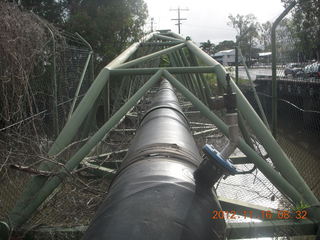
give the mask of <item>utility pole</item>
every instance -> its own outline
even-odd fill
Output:
[[[155,31],[153,30],[154,26],[154,18],[152,16],[151,21],[151,32]]]
[[[170,9],[170,11],[177,11],[178,13],[178,18],[176,19],[172,19],[170,20],[178,21],[178,23],[174,25],[177,25],[178,27],[178,33],[180,34],[181,27],[180,27],[182,23],[180,22],[183,20],[188,20],[185,18],[181,18],[180,15],[180,11],[189,11],[189,9],[182,9],[179,7],[176,9]]]

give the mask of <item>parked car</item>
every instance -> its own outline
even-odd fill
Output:
[[[320,78],[320,64],[319,62],[315,62],[315,63],[310,64],[305,67],[304,70],[306,76],[309,77],[313,77]]]
[[[291,63],[287,65],[284,71],[285,76],[286,76],[290,75],[294,77],[303,75],[304,71],[300,64],[296,63]]]

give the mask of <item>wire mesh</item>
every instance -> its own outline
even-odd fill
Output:
[[[11,94],[18,94],[14,89],[18,86],[21,90],[18,97],[11,100],[9,96],[3,95],[6,100],[1,100],[1,106],[8,111],[8,119],[1,113],[0,122],[0,179],[2,186],[0,193],[0,218],[9,222],[8,215],[10,211],[15,205],[24,189],[25,185],[33,175],[42,175],[47,176],[56,172],[42,172],[36,169],[41,162],[48,161],[58,163],[54,157],[49,157],[47,153],[54,140],[57,129],[53,129],[52,121],[57,120],[62,128],[67,119],[73,99],[90,50],[75,34],[61,32],[45,21],[32,13],[23,12],[12,3],[1,2],[1,28],[8,22],[9,26],[2,34],[13,42],[16,34],[23,41],[17,49],[13,43],[11,49],[6,49],[4,45],[8,39],[1,39],[1,51],[11,51],[11,55],[14,55],[33,60],[25,66],[12,61],[9,54],[1,54],[1,58],[2,66],[0,73],[2,92],[6,88],[12,90]],[[62,221],[63,217],[68,221],[72,220],[64,216],[52,220],[55,211],[63,210],[71,204],[72,198],[68,198],[65,205],[57,200],[47,202],[51,207],[51,211],[39,211],[50,223]],[[88,65],[78,99],[80,100],[93,81],[93,63]],[[62,187],[63,191],[74,191],[74,185],[81,185],[82,181],[73,180],[65,183]],[[36,217],[28,227],[32,228],[43,223]],[[7,101],[16,106],[17,110],[12,111],[3,104]],[[19,70],[25,73],[23,80],[27,85],[23,88]],[[58,193],[52,198],[67,200]],[[58,86],[56,96],[54,90],[54,80]],[[83,191],[78,192],[80,196],[87,194]],[[17,71],[13,69],[15,65],[19,67]],[[53,113],[56,107],[57,113]]]
[[[320,169],[319,161],[320,157],[319,147],[320,139],[320,132],[319,77],[320,64],[314,60],[297,62],[298,51],[293,54],[290,50],[290,56],[286,49],[281,51],[277,64],[277,82],[278,100],[277,121],[278,125],[277,132],[277,141],[282,148],[289,157],[301,175],[317,197],[320,198],[319,185],[320,179],[318,173]],[[267,66],[251,68],[250,73],[253,77],[257,92],[268,119],[269,125],[272,126],[272,92],[271,88],[272,84],[271,64]],[[252,90],[243,81],[241,87],[252,105],[259,112]],[[240,78],[247,79],[244,69],[240,67]]]
[[[224,197],[231,200],[237,200],[241,203],[250,203],[258,206],[276,209],[288,209],[293,206],[288,201],[265,176],[259,170],[254,168],[253,164],[242,164],[237,166],[238,171],[247,171],[253,169],[252,173],[229,176],[226,179],[222,178],[217,182],[215,186],[218,196]],[[200,152],[202,152],[202,147],[206,144],[211,144],[219,151],[221,151],[228,141],[227,137],[223,134],[211,123],[206,119],[196,110],[186,102],[188,108],[183,108],[191,124],[191,128]],[[263,156],[267,153],[253,135],[252,140],[255,144],[256,151],[262,156]],[[238,148],[231,156],[232,157],[240,157],[245,156]],[[217,115],[223,118],[225,112],[218,110],[213,110]],[[258,220],[246,218],[246,221],[256,221]],[[272,167],[272,162],[268,159],[267,160]],[[237,222],[245,221],[243,218]],[[232,219],[227,219],[225,220],[229,221]],[[181,97],[179,98],[183,99],[185,98]]]
[[[286,35],[278,35],[276,41],[276,69],[277,99],[276,140],[292,162],[302,177],[318,199],[320,198],[319,187],[320,179],[318,173],[320,169],[319,160],[320,159],[319,144],[320,137],[319,130],[320,124],[319,91],[318,86],[320,65],[317,60],[305,58],[310,54],[302,50],[295,47],[296,45],[291,38]],[[272,101],[272,78],[271,55],[267,55],[257,60],[255,65],[250,67],[249,71],[268,121],[270,127],[274,127],[272,120],[274,112]],[[256,110],[260,114],[253,90],[248,83],[249,78],[245,71],[244,66],[239,66],[240,87],[251,104]],[[295,229],[289,228],[281,235],[286,236]],[[283,207],[289,210],[298,206],[291,206],[285,203]],[[309,208],[309,204],[301,203],[300,209]],[[313,239],[314,237],[303,236],[301,239]],[[281,236],[277,234],[274,236]]]

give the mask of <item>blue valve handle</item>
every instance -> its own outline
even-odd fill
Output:
[[[220,153],[211,145],[210,144],[206,144],[202,149],[205,154],[209,159],[213,161],[215,165],[216,165],[220,168],[225,172],[231,175],[234,175],[238,173],[237,169],[234,166],[230,161],[225,159],[221,157]]]

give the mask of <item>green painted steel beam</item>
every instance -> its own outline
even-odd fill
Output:
[[[316,235],[319,227],[314,222],[307,220],[294,221],[292,220],[271,220],[273,221],[258,222],[236,223],[227,223],[227,239],[255,238],[270,237],[287,237],[312,235]]]
[[[103,91],[103,101],[104,117],[105,119],[109,119],[111,110],[110,101],[111,103],[110,94],[111,96],[110,89],[110,81],[107,81],[106,85],[104,87],[102,93]]]
[[[226,231],[228,239],[252,238],[263,237],[270,237],[279,236],[282,234],[287,233],[284,237],[289,236],[314,235],[317,233],[318,226],[312,222],[307,220],[303,221],[296,221],[296,222],[288,220],[277,220],[275,221],[262,222],[250,223],[228,223],[227,226],[227,231]],[[78,226],[76,227],[65,228],[61,227],[40,227],[34,230],[29,230],[27,235],[32,237],[40,235],[41,236],[56,236],[54,237],[63,236],[68,236],[68,234],[72,234],[73,237],[76,233],[80,239],[83,234],[87,230],[88,226]]]
[[[141,44],[142,47],[149,46],[147,47],[152,46],[171,46],[176,45],[182,43],[182,41],[178,41],[174,40],[176,41],[160,42],[146,42]]]
[[[303,197],[301,200],[312,206],[319,206],[320,204],[318,200],[315,196],[311,190],[287,156],[273,137],[271,133],[260,118],[243,94],[236,84],[231,80],[232,89],[236,92],[237,98],[238,109],[246,119],[247,122],[260,142],[266,150],[274,164],[276,168],[287,181],[291,183],[294,187]],[[186,44],[190,51],[194,53],[201,61],[210,66],[216,66],[215,70],[219,81],[226,87],[225,75],[226,77],[226,72],[224,68],[216,61],[200,49],[193,43],[191,41],[187,41]],[[316,209],[315,207],[316,216],[320,219],[320,208]],[[298,204],[300,202],[295,202]]]
[[[172,53],[174,58],[177,63],[179,67],[187,67],[184,63],[181,58],[181,54],[180,56],[179,51],[182,49],[180,49],[178,50],[173,53]],[[188,89],[191,89],[192,85],[191,86],[192,78],[191,79],[190,74],[185,74],[187,73],[180,75],[183,79],[184,81],[184,85],[187,86]],[[201,96],[201,99],[203,99],[203,96]]]
[[[150,60],[161,56],[162,55],[166,54],[171,53],[183,47],[185,47],[185,43],[180,43],[180,44],[161,50],[139,58],[133,60],[122,64],[117,67],[119,69],[128,68],[144,62],[148,60]]]
[[[84,226],[64,227],[51,227],[39,226],[39,227],[31,229],[22,229],[16,232],[18,236],[25,236],[24,239],[82,239],[83,236],[85,231],[87,230],[88,226]]]
[[[190,77],[192,78],[191,81],[192,82],[194,87],[197,88],[198,85],[199,89],[198,87],[197,92],[200,92],[203,100],[208,106],[208,99],[206,93],[201,89],[200,88],[201,85],[198,83],[200,82],[199,75],[197,74],[192,74]],[[185,66],[186,66],[190,67],[191,65],[184,52],[181,48],[179,51],[182,60]]]
[[[193,74],[189,74],[190,80],[189,79],[191,87],[191,89],[189,86],[189,89],[194,91],[198,97],[199,95],[200,97],[200,89],[198,89],[195,83],[196,82],[195,75]],[[180,48],[179,52],[184,65],[188,67],[192,66],[191,65],[188,61],[188,60],[185,55],[183,50],[181,49]]]
[[[141,39],[141,41],[139,42],[134,43],[128,48],[118,56],[106,66],[106,67],[110,69],[122,64],[130,58],[142,44],[148,41],[153,37],[156,32],[153,32]]]
[[[203,84],[203,83],[200,78],[197,78],[196,81],[197,81],[201,91],[203,97],[203,101],[207,106],[209,105],[206,99],[206,95],[205,88]]]
[[[176,33],[171,31],[167,31],[167,34],[177,39],[184,40],[186,39],[180,35]]]
[[[81,76],[76,90],[74,98],[71,105],[68,117],[68,119],[70,119],[72,114],[74,110],[75,105],[78,99],[79,94],[84,78],[87,71],[88,66],[91,59],[91,57],[93,53],[94,52],[90,51],[85,64],[84,68],[83,68]]]
[[[156,68],[142,68],[122,69],[114,69],[110,70],[110,74],[111,76],[124,75],[148,75],[156,73],[159,70],[166,70],[171,73],[174,74],[193,73],[212,73],[215,71],[213,67],[207,66],[200,66],[198,67],[176,67]]]
[[[143,97],[148,90],[158,81],[164,71],[160,70],[147,81],[126,103],[92,136],[67,162],[64,166],[60,171],[58,175],[51,177],[45,184],[37,193],[33,198],[31,202],[23,209],[18,213],[12,214],[11,213],[9,217],[11,226],[14,227],[20,226],[28,220],[36,210],[54,190],[58,187],[65,177],[69,175],[91,151],[104,137],[127,113],[132,107],[134,107],[141,97]]]
[[[125,86],[127,86],[127,82],[125,78],[129,78],[126,76],[123,78],[118,80],[119,85],[120,83],[119,91],[117,91],[117,93],[115,97],[115,100],[113,101],[112,108],[112,112],[115,112],[119,107],[122,103],[122,101],[124,97],[123,95]]]
[[[252,164],[252,161],[247,157],[230,157],[230,161],[231,160],[233,164],[237,165],[246,164]]]
[[[277,220],[275,221],[262,222],[250,223],[228,223],[227,226],[227,231],[226,231],[228,239],[254,238],[261,237],[270,237],[279,236],[286,233],[284,237],[289,236],[314,235],[316,234],[318,229],[317,225],[312,222],[307,220],[303,221],[295,221],[297,222],[286,220]],[[68,236],[68,234],[77,235],[80,239],[86,230],[87,230],[88,226],[77,226],[75,227],[66,228],[62,227],[40,227],[34,230],[28,230],[27,236],[33,237],[40,236],[44,237],[51,236],[57,237],[62,236],[60,237]]]
[[[298,204],[304,199],[297,190],[286,180],[273,168],[254,150],[241,138],[239,141],[239,148],[260,170],[283,194],[293,201]],[[228,126],[216,115],[187,89],[176,79],[170,73],[165,70],[164,73],[165,76],[177,90],[183,94],[200,112],[204,116],[210,120],[223,134],[228,135]]]
[[[155,33],[154,38],[162,40],[171,41],[177,41],[181,43],[182,43],[186,40],[183,39],[183,40],[179,38],[165,36],[160,34],[156,34]]]
[[[241,113],[239,111],[238,113],[238,118],[239,128],[244,139],[247,144],[253,149],[255,149],[253,143],[250,132],[249,131],[245,123],[245,121]]]
[[[263,108],[259,97],[256,90],[255,86],[253,82],[247,66],[241,51],[240,47],[235,47],[238,48],[238,52],[240,56],[241,60],[246,72],[251,88],[256,102],[261,115],[263,121],[267,128],[270,129],[267,119],[266,115]]]
[[[170,53],[168,54],[170,65],[170,66],[177,67],[179,67],[177,61],[175,57],[172,53]],[[178,75],[177,78],[179,81],[184,81],[184,78],[180,75]]]
[[[207,99],[208,99],[209,102],[210,100],[213,95],[211,89],[211,88],[206,80],[203,75],[204,74],[197,74],[197,76],[204,85]],[[200,65],[197,59],[192,52],[188,49],[189,57],[190,55],[190,60],[193,65]]]
[[[110,103],[111,105],[111,99],[110,82],[107,82],[105,91],[104,92],[104,108],[106,116],[105,115],[106,119],[109,119],[111,112],[111,108]],[[158,33],[156,32],[155,32],[148,35],[139,42],[134,44],[128,49],[125,52],[129,51],[125,56],[129,54],[130,56],[131,57],[135,51],[130,50],[130,48],[137,49],[147,42],[149,42],[150,39],[153,39],[154,35]],[[128,60],[128,58],[123,59],[118,57],[107,66],[108,68],[110,64],[113,66],[115,65],[116,66],[123,64],[124,62]],[[155,46],[152,46],[151,51],[150,48],[145,52],[151,52],[154,50]]]
[[[193,90],[199,98],[203,100],[202,92],[201,91],[198,85],[197,84],[196,80],[188,75],[188,80],[187,80],[189,84],[188,88],[191,90]],[[188,66],[189,65],[184,62],[183,55],[182,57],[180,53],[180,63],[184,66]],[[179,49],[178,51],[179,53],[183,50],[181,49]]]

